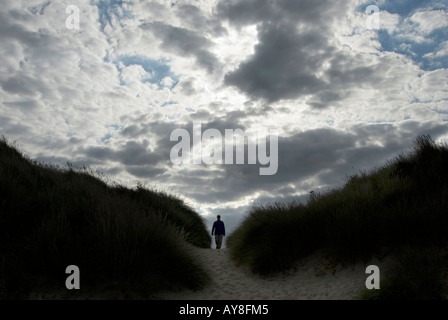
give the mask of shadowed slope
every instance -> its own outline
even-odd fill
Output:
[[[119,186],[111,187],[103,181],[90,169],[63,169],[29,160],[3,139],[0,143],[0,295],[4,298],[22,297],[34,290],[45,290],[48,286],[65,287],[65,267],[73,264],[80,267],[83,289],[107,285],[113,288],[123,288],[129,292],[140,292],[150,294],[162,288],[182,286],[198,289],[208,281],[208,276],[194,260],[190,252],[191,245],[204,248],[210,246],[210,237],[201,217],[180,200],[169,194],[148,190],[140,187],[135,190]]]
[[[412,251],[412,255],[423,255],[421,261],[427,261],[432,258],[433,263],[443,264],[438,270],[437,279],[446,269],[447,259],[444,250],[448,245],[448,147],[436,145],[428,136],[421,136],[416,141],[413,152],[407,156],[402,155],[381,168],[350,177],[343,187],[310,197],[307,203],[272,204],[260,207],[253,207],[238,229],[228,239],[227,244],[234,259],[249,266],[254,273],[268,274],[289,268],[299,259],[303,258],[321,249],[326,251],[329,257],[338,261],[352,262],[368,260],[372,255],[387,251],[397,254],[404,250]],[[421,268],[423,264],[414,264],[418,271],[409,269],[412,265],[401,268],[408,274],[426,274],[427,269]],[[428,256],[422,248],[430,248],[430,253],[439,252]],[[407,278],[409,285],[417,285],[413,279]],[[442,297],[442,290],[430,297]],[[424,286],[424,275],[420,284]]]

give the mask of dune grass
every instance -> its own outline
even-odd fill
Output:
[[[247,264],[253,272],[264,275],[284,270],[293,266],[296,261],[322,249],[333,259],[344,262],[352,262],[366,260],[385,249],[398,254],[405,247],[414,252],[414,256],[421,261],[430,261],[441,270],[445,268],[446,259],[422,253],[421,248],[445,248],[448,244],[448,146],[436,145],[429,136],[419,136],[410,154],[400,156],[381,167],[368,172],[360,173],[349,178],[342,187],[318,194],[313,194],[306,203],[271,204],[253,207],[238,228],[228,237],[227,241],[232,257],[240,263]],[[431,272],[420,263],[404,266],[403,258],[399,258],[399,265],[407,274],[418,273],[425,274]],[[396,275],[390,282],[392,287],[397,287],[401,280]]]
[[[380,290],[364,290],[359,297],[359,299],[368,300],[446,300],[448,291],[447,278],[447,253],[446,248],[434,247],[423,247],[415,246],[411,247],[405,246],[396,252],[393,266],[387,272],[381,281],[381,286]]]
[[[4,139],[0,141],[0,299],[22,298],[34,291],[42,291],[53,286],[65,288],[65,267],[74,264],[80,268],[83,289],[107,285],[118,290],[124,290],[149,296],[159,290],[182,286],[194,289],[199,288],[209,282],[209,277],[193,259],[188,249],[194,246],[205,248],[210,246],[210,238],[203,219],[181,200],[169,194],[146,189],[140,186],[135,189],[108,184],[89,168],[74,168],[70,166],[64,169],[30,160]]]

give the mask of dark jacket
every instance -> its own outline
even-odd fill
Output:
[[[225,235],[225,227],[223,221],[219,220],[218,220],[214,222],[212,229],[212,236],[213,234],[220,235]]]

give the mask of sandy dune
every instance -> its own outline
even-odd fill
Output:
[[[212,283],[203,290],[197,291],[186,290],[175,292],[167,292],[159,294],[158,298],[172,300],[220,300],[224,299],[231,300],[280,300],[331,299],[346,300],[355,298],[365,287],[365,281],[368,276],[365,272],[366,264],[359,264],[343,268],[339,266],[330,267],[327,261],[319,254],[310,257],[299,263],[296,268],[284,273],[268,278],[262,278],[252,274],[244,267],[237,267],[230,258],[228,250],[202,249],[193,248],[193,253],[209,272],[213,279]]]

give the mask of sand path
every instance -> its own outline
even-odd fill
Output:
[[[193,248],[193,254],[209,273],[213,279],[211,284],[199,291],[184,290],[176,292],[165,292],[158,295],[160,299],[175,300],[279,300],[331,299],[346,300],[355,298],[365,287],[365,281],[368,276],[365,272],[367,265],[361,263],[343,268],[339,267],[328,267],[328,263],[321,255],[317,254],[299,262],[295,268],[283,273],[267,278],[263,278],[252,274],[244,267],[237,267],[230,258],[228,250],[203,249]]]

